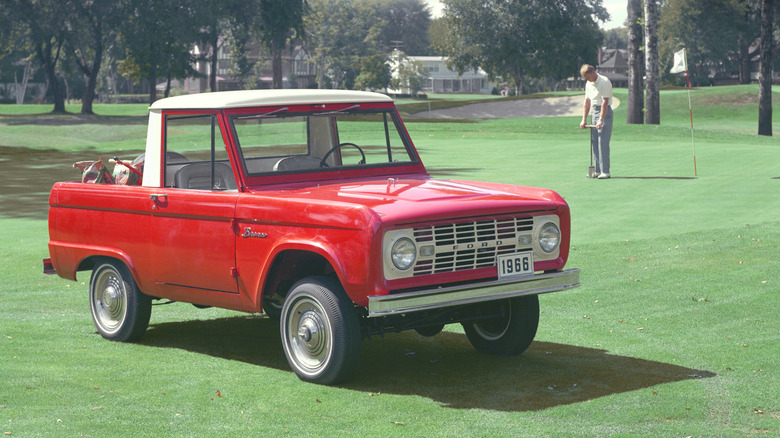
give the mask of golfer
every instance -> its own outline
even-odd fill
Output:
[[[598,75],[592,65],[584,64],[580,70],[581,76],[587,80],[585,89],[586,93],[583,109],[583,117],[579,127],[583,129],[586,127],[588,114],[591,113],[591,124],[596,127],[591,129],[591,147],[595,164],[595,173],[598,179],[610,179],[610,152],[609,145],[611,136],[613,120],[613,112],[611,108],[612,94],[612,83],[604,76]]]

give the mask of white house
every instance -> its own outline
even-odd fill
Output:
[[[409,56],[405,59],[421,63],[424,68],[428,73],[429,77],[424,83],[421,92],[426,93],[449,94],[490,94],[496,85],[493,82],[489,81],[486,73],[480,69],[468,71],[466,71],[460,76],[457,71],[451,70],[446,65],[447,57],[435,56]],[[393,69],[393,74],[396,75],[396,69]]]

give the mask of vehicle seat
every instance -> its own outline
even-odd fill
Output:
[[[178,170],[175,175],[175,187],[180,188],[203,190],[236,190],[237,186],[234,175],[230,166],[225,163],[219,162],[214,163],[214,187],[211,187],[211,172],[212,164],[209,162],[200,162],[186,165]]]
[[[290,156],[280,159],[274,166],[274,171],[288,171],[312,169],[316,169],[320,168],[321,159],[313,156],[305,155],[300,155],[296,156]]]

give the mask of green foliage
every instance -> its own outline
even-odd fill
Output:
[[[425,2],[421,0],[372,0],[376,5],[375,16],[385,23],[379,34],[379,40],[384,53],[389,53],[392,48],[399,48],[406,53],[412,55],[424,55],[428,54],[429,43],[427,31],[431,20],[431,15]]]
[[[402,52],[396,50],[391,57],[392,64],[395,69],[395,77],[390,81],[391,88],[402,94],[416,95],[422,88],[429,77],[429,72],[421,62],[410,59]]]
[[[304,33],[303,24],[303,17],[307,8],[307,0],[260,0],[260,9],[261,39],[270,50],[272,58],[273,88],[281,89],[283,85],[281,58],[282,52],[289,38],[302,37]]]
[[[389,86],[391,79],[390,67],[386,62],[385,56],[379,55],[373,55],[361,59],[360,64],[360,72],[355,81],[355,88],[363,90],[368,89],[373,91],[385,88]]]
[[[185,0],[127,0],[123,5],[126,18],[122,23],[120,30],[127,53],[125,64],[132,63],[133,67],[127,64],[123,70],[134,74],[133,78],[142,77],[155,85],[150,87],[150,104],[156,99],[156,85],[160,77],[165,79],[182,78],[194,74],[191,66],[194,60],[188,49],[198,40],[198,28],[192,26],[193,10],[186,7]]]
[[[8,0],[0,3],[0,16],[4,16],[12,25],[17,37],[24,34],[25,49],[35,56],[35,59],[44,72],[54,101],[53,113],[64,113],[65,96],[57,72],[57,68],[67,36],[68,30],[63,24],[72,16],[69,3],[53,0]]]
[[[705,2],[694,0],[667,0],[661,5],[658,31],[660,64],[660,70],[668,75],[668,70],[672,67],[673,53],[686,47],[690,76],[693,85],[709,85],[708,78],[714,68],[717,71],[731,71],[735,68],[739,68],[739,57],[749,53],[739,53],[741,40],[745,46],[759,36],[758,18],[748,2],[744,0],[713,0]]]
[[[350,88],[357,73],[356,69],[362,57],[378,53],[378,38],[384,24],[383,20],[373,18],[373,9],[369,3],[355,0],[311,0],[309,4],[311,9],[305,18],[307,41],[313,48],[311,58],[317,66],[319,75],[318,81],[320,89],[325,87],[325,76],[329,77],[335,88]]]
[[[606,31],[602,31],[603,35],[604,43],[604,47],[609,48],[627,49],[628,41],[628,27],[620,27],[618,28],[614,28]]]
[[[479,0],[445,0],[446,7],[442,26],[450,33],[445,35],[437,34],[432,43],[443,54],[449,57],[449,64],[461,72],[470,69],[481,68],[493,77],[512,78],[515,83],[517,94],[522,94],[522,85],[524,77],[561,79],[570,76],[585,61],[595,62],[596,54],[602,38],[596,20],[606,18],[606,11],[599,0],[594,1],[576,0],[493,2],[486,2]]]

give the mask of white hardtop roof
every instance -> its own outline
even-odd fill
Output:
[[[182,95],[158,100],[151,105],[149,109],[220,109],[277,105],[351,103],[378,102],[392,102],[391,97],[378,93],[359,91],[311,89],[275,89],[273,90],[251,90],[229,91]]]

